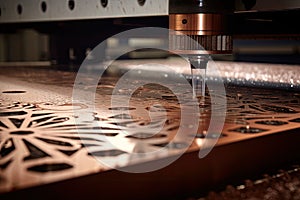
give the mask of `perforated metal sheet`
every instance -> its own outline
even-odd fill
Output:
[[[130,153],[137,151],[153,151],[166,145],[177,131],[180,123],[180,108],[176,97],[167,89],[154,84],[139,89],[132,98],[130,107],[110,107],[111,94],[117,79],[116,77],[107,77],[102,80],[98,87],[96,99],[96,103],[99,107],[93,114],[93,119],[76,126],[74,120],[79,116],[74,115],[71,98],[73,84],[76,74],[72,72],[67,72],[44,69],[23,69],[4,68],[1,70],[0,87],[1,96],[0,101],[0,189],[1,193],[69,179],[90,174],[97,174],[109,169],[104,165],[98,162],[91,154],[97,157],[113,160],[116,167],[129,165],[138,162],[144,163],[144,159],[130,161]],[[227,95],[219,98],[227,98],[227,105],[226,122],[221,136],[217,144],[218,147],[267,136],[300,128],[300,93],[296,91],[287,91],[271,89],[232,86],[228,85],[226,89]],[[135,132],[124,134],[123,130],[130,126],[152,124],[154,129],[159,121],[151,121],[146,114],[149,110],[149,106],[160,103],[168,113],[166,122],[160,133],[154,136],[150,136],[143,132]],[[200,127],[196,136],[188,152],[197,152],[202,145],[210,117],[210,99],[207,95],[206,103],[200,106],[201,114]],[[112,148],[103,141],[100,137],[109,137],[113,140],[125,142],[129,146],[128,151]],[[175,143],[168,151],[169,155],[186,146],[184,143]],[[80,137],[77,132],[79,128],[87,133],[85,137]],[[88,105],[74,104],[75,109],[84,109]],[[101,130],[93,125],[94,121],[101,124]],[[123,113],[129,110],[131,117]],[[88,151],[85,146],[93,147]],[[167,157],[165,154],[157,158]]]

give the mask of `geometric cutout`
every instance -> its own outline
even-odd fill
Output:
[[[199,138],[202,139],[206,138],[211,139],[215,139],[225,137],[228,135],[222,133],[220,134],[211,134],[197,133],[195,136],[195,138]]]
[[[83,140],[94,141],[103,142],[103,140],[95,139],[95,138],[81,137],[66,136],[57,136],[59,137],[68,139],[79,140]]]
[[[53,124],[57,124],[57,122],[51,121],[43,124],[41,125],[43,126],[52,125]]]
[[[29,131],[25,130],[24,131],[20,130],[18,131],[9,132],[11,133],[9,134],[16,135],[27,135],[35,133],[33,131]]]
[[[58,150],[68,156],[70,156],[77,152],[79,149],[75,149],[77,150]]]
[[[269,125],[278,126],[288,124],[287,122],[275,120],[266,120],[264,121],[258,121],[254,123],[258,124]]]
[[[55,128],[53,129],[60,128],[64,128],[64,130],[73,130],[75,128],[76,130],[76,127],[85,126],[83,125],[77,124],[75,125],[71,124],[67,124],[65,125],[61,125],[53,126],[50,128]]]
[[[113,110],[122,111],[134,110],[137,108],[129,107],[113,107],[109,108],[109,110]]]
[[[300,123],[300,118],[295,118],[297,119],[290,120],[288,121],[293,122]]]
[[[28,113],[24,111],[14,111],[12,112],[0,112],[0,117],[6,117],[20,115],[24,115]]]
[[[273,106],[267,105],[262,105],[262,108],[265,110],[274,112],[279,113],[297,113],[297,111],[296,111],[291,108],[284,107],[278,106],[271,105]]]
[[[250,127],[240,127],[240,128],[229,130],[229,131],[233,132],[237,132],[245,134],[255,134],[260,133],[268,130],[256,128]]]
[[[57,137],[69,139],[76,140],[81,140],[81,137],[71,136],[57,136]]]
[[[39,172],[43,173],[48,172],[60,171],[72,168],[72,166],[68,164],[64,163],[57,163],[55,164],[44,164],[33,166],[28,168],[28,171]]]
[[[58,123],[64,122],[69,120],[69,118],[67,117],[58,117],[60,118],[55,118],[51,121]]]
[[[55,124],[64,122],[69,120],[70,119],[66,117],[63,117],[59,118],[54,118],[49,122],[43,124],[43,126]]]
[[[10,94],[15,94],[26,93],[26,91],[4,91],[1,93]]]
[[[48,120],[54,118],[52,117],[45,117],[43,118],[34,120],[31,122],[39,123],[44,122]]]
[[[126,114],[117,114],[119,115],[115,115],[108,118],[121,119],[132,119],[132,117],[130,115]]]
[[[89,127],[77,128],[77,130],[116,130],[114,131],[121,130],[119,128],[105,127],[99,126],[95,126],[93,127]],[[119,123],[116,123],[116,125],[119,125]]]
[[[83,147],[90,147],[99,146],[99,144],[89,144],[85,143],[80,145]]]
[[[3,158],[8,155],[15,150],[15,146],[12,138],[9,139],[5,141],[7,142],[5,142],[0,150],[0,158]]]
[[[24,161],[29,160],[41,158],[49,156],[51,155],[49,155],[40,149],[29,142],[27,140],[23,139],[23,141],[25,144],[30,153],[30,155],[24,158]]]
[[[98,135],[102,135],[106,136],[113,137],[119,134],[117,133],[97,133]],[[99,141],[99,140],[98,139],[98,141]]]
[[[189,145],[185,143],[173,142],[169,142],[171,143],[163,143],[157,144],[153,144],[153,146],[162,147],[166,147],[172,149],[180,149],[188,147]]]
[[[73,146],[73,145],[67,142],[55,140],[43,138],[35,137],[38,139],[49,144],[52,144],[62,146],[69,146],[69,147]]]
[[[139,139],[143,140],[146,139],[150,139],[163,138],[168,136],[163,134],[158,134],[142,133],[136,133],[131,135],[125,136],[128,138]]]
[[[5,124],[0,121],[0,127],[8,128]]]
[[[100,157],[106,157],[117,156],[123,154],[127,153],[126,152],[119,150],[102,150],[104,151],[99,151],[88,153],[88,155],[90,155]]]
[[[31,117],[36,117],[40,116],[49,115],[53,113],[41,113],[39,114],[32,114]]]

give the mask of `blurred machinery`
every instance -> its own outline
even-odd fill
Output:
[[[15,61],[47,61],[48,63],[67,64],[71,62],[80,64],[85,57],[86,53],[106,38],[122,31],[137,27],[152,26],[169,28],[191,36],[200,43],[207,53],[216,54],[229,54],[233,48],[234,57],[228,59],[266,62],[297,63],[299,51],[299,31],[297,26],[288,26],[285,22],[299,17],[299,2],[290,0],[285,2],[261,1],[246,0],[242,1],[213,1],[199,0],[181,1],[171,0],[157,1],[153,0],[139,1],[130,1],[125,4],[121,1],[92,1],[86,2],[71,0],[67,1],[0,1],[0,7],[1,33],[0,62]],[[185,53],[192,54],[204,53],[195,51],[194,47],[190,47],[183,41],[172,39],[175,35],[171,35],[172,47],[179,50],[178,45],[185,45]],[[33,41],[28,44],[28,40]],[[120,41],[122,45],[125,41]],[[156,38],[161,36],[153,36]]]

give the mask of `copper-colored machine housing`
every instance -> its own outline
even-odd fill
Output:
[[[170,48],[181,53],[186,54],[226,54],[231,53],[232,49],[232,36],[227,33],[227,23],[226,16],[219,14],[213,14],[200,13],[196,14],[171,14],[169,17],[169,28],[175,31],[170,33]],[[183,35],[186,35],[200,44],[199,46],[189,41],[185,40]]]
[[[169,28],[175,31],[170,33],[170,49],[185,55],[195,55],[218,54],[230,54],[232,51],[232,37],[229,28],[229,17],[231,13],[230,7],[230,3],[226,4],[220,2],[206,1],[185,1],[185,4],[177,0],[173,4],[171,3],[169,19]],[[190,38],[195,41],[197,42],[191,42]],[[224,6],[224,10],[220,9]]]

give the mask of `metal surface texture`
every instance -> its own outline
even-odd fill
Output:
[[[215,66],[218,68],[220,75],[225,83],[229,83],[240,86],[252,87],[265,88],[272,88],[288,90],[300,90],[300,76],[299,65],[278,64],[264,63],[235,62],[220,61],[209,61],[207,69],[207,81],[219,81],[216,79],[216,75],[210,66]],[[186,61],[177,59],[167,59],[159,61],[163,64],[170,66],[179,73],[185,74],[190,79],[190,65]],[[123,71],[129,70],[132,66],[136,66],[150,62],[146,60],[144,61],[138,60],[132,60],[128,61],[116,62],[119,67],[116,66],[118,70]],[[156,68],[152,70],[163,72],[160,68]]]
[[[177,51],[184,51],[183,54],[194,54],[198,55],[205,54],[226,54],[232,50],[232,36],[230,36],[228,28],[228,16],[223,14],[199,13],[195,14],[169,14],[169,29],[175,31],[170,33],[170,49]],[[182,34],[190,36],[193,40],[197,41],[198,44],[193,43],[185,38]]]
[[[227,31],[226,23],[225,18],[226,20],[226,16],[219,14],[212,14],[201,13],[197,14],[170,14],[169,19],[170,26],[168,27],[172,30],[180,31],[184,34],[189,35],[216,35],[221,34]]]
[[[76,73],[45,69],[34,69],[18,68],[16,74],[16,68],[2,68],[0,87],[1,96],[0,103],[0,190],[2,194],[21,194],[26,195],[48,191],[54,196],[63,194],[68,196],[85,195],[87,191],[102,189],[101,194],[106,197],[110,195],[122,197],[141,195],[150,197],[168,197],[176,195],[190,195],[203,186],[216,184],[228,180],[297,158],[298,140],[297,132],[299,128],[300,97],[299,90],[292,91],[249,87],[238,87],[230,84],[226,86],[226,96],[217,97],[227,99],[226,121],[222,133],[215,148],[207,158],[200,160],[197,156],[205,138],[211,110],[210,95],[217,95],[217,91],[210,91],[205,98],[205,103],[200,108],[201,113],[200,126],[195,138],[189,149],[176,164],[154,173],[135,175],[130,175],[113,170],[98,162],[95,158],[101,158],[113,161],[115,167],[141,165],[158,161],[176,153],[188,144],[178,141],[171,146],[164,155],[160,155],[150,160],[139,158],[132,160],[130,154],[137,151],[145,152],[160,149],[170,142],[180,125],[180,106],[175,95],[165,88],[154,84],[147,85],[137,90],[131,98],[130,107],[111,107],[110,102],[113,88],[119,78],[113,77],[105,77],[98,86],[95,100],[97,105],[93,118],[76,126],[73,109],[84,109],[89,105],[71,104],[72,89]],[[138,125],[150,125],[156,128],[159,117],[150,119],[144,112],[153,112],[148,107],[158,104],[162,105],[155,108],[158,114],[163,107],[167,112],[167,120],[162,130],[156,135],[149,135],[145,132],[131,132],[124,134],[128,127],[134,127]],[[110,147],[105,141],[105,136],[130,148],[126,151]],[[155,184],[150,187],[157,192],[149,194],[142,193],[150,183]],[[81,189],[70,193],[62,191],[72,185]],[[142,189],[131,191],[130,186],[131,180],[135,181],[135,185]],[[144,73],[148,73],[149,77],[157,75],[157,71],[151,71],[147,69]],[[112,194],[108,192],[109,188],[117,189],[120,194]],[[130,66],[122,63],[117,64],[122,70]],[[86,133],[84,137],[78,135],[78,129]],[[228,73],[225,66],[221,74]],[[102,129],[94,126],[95,121]],[[264,71],[264,65],[257,67]],[[29,189],[27,193],[21,190],[25,188]],[[212,80],[214,76],[208,75]],[[125,114],[129,110],[130,115]],[[133,80],[137,82],[142,80]]]
[[[12,0],[8,1],[2,0],[0,2],[0,23],[38,22],[53,21],[78,20],[87,19],[115,18],[120,17],[147,16],[151,16],[168,15],[168,0],[148,0],[144,1],[134,0],[129,0],[125,1],[119,0],[64,0],[28,0],[24,1]]]

